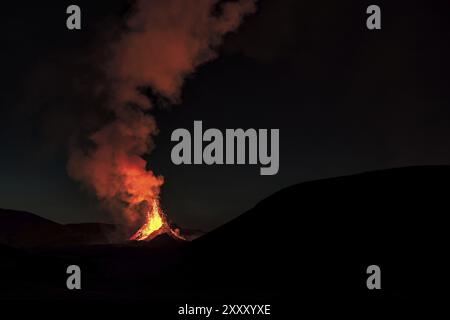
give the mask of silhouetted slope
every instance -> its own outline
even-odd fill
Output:
[[[83,223],[62,225],[34,214],[28,212],[0,209],[0,244],[16,247],[37,247],[53,245],[54,246],[63,246],[71,244],[88,244],[118,242],[126,238],[123,234],[123,230],[118,226],[110,224],[96,223]]]
[[[289,289],[308,297],[345,297],[357,300],[378,295],[384,298],[438,295],[438,290],[445,280],[446,253],[449,241],[447,216],[449,211],[448,184],[450,180],[450,166],[412,167],[380,171],[304,183],[287,188],[271,196],[238,218],[197,240],[192,243],[182,278],[195,279],[188,284],[195,287],[214,288],[219,293],[223,287],[237,291],[242,288],[287,294]],[[383,273],[383,293],[366,290],[366,268],[372,264],[380,265]]]
[[[28,212],[10,210],[0,209],[0,243],[8,245],[18,246],[37,245],[49,244],[52,240],[50,238],[61,236],[63,233],[62,226],[54,222]]]

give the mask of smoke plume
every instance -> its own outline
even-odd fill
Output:
[[[196,67],[213,59],[218,55],[215,49],[219,46],[225,34],[236,29],[240,24],[244,16],[255,11],[255,0],[244,0],[229,2],[214,0],[162,0],[146,1],[142,0],[136,2],[132,13],[127,20],[125,29],[108,47],[108,58],[100,65],[104,73],[105,83],[99,85],[99,92],[107,92],[108,99],[107,106],[113,116],[110,122],[103,125],[87,138],[89,144],[74,143],[70,149],[68,171],[70,176],[93,189],[98,197],[111,208],[120,207],[128,223],[132,223],[139,219],[139,209],[142,204],[158,197],[164,177],[154,175],[142,156],[149,153],[153,147],[152,137],[159,132],[155,120],[151,114],[152,99],[142,88],[150,88],[155,95],[160,96],[174,104],[180,103],[181,91],[185,77],[194,72]]]

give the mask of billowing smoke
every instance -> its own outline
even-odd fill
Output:
[[[113,119],[89,136],[90,145],[73,144],[69,156],[68,170],[71,177],[87,185],[94,190],[99,198],[112,208],[119,207],[130,224],[139,218],[139,209],[143,203],[158,197],[163,180],[162,176],[155,176],[142,156],[149,153],[153,147],[152,138],[158,131],[155,121],[151,114],[152,103],[151,95],[145,94],[144,88],[150,88],[153,93],[175,104],[179,103],[183,83],[186,76],[194,72],[196,67],[215,58],[217,54],[215,50],[226,33],[235,30],[241,22],[243,17],[255,11],[255,0],[228,1],[208,0],[143,0],[135,2],[134,11],[127,21],[125,29],[108,48],[108,58],[102,65],[106,81],[101,86],[108,94],[108,105],[113,115]]]

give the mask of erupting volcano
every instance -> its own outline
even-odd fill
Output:
[[[131,240],[150,240],[163,233],[178,239],[183,239],[176,230],[171,229],[166,217],[160,208],[158,201],[161,187],[164,182],[163,176],[154,174],[146,158],[155,146],[153,139],[159,132],[152,110],[159,105],[159,98],[171,105],[179,105],[181,101],[181,92],[186,77],[193,73],[197,67],[216,58],[224,35],[237,29],[245,16],[256,11],[256,0],[221,1],[217,0],[160,0],[150,1],[138,0],[134,2],[132,14],[128,16],[123,29],[119,28],[119,35],[108,38],[111,42],[101,46],[100,53],[93,56],[105,57],[100,64],[101,85],[96,84],[92,94],[101,114],[108,114],[105,120],[99,118],[97,111],[92,118],[98,120],[79,127],[88,128],[75,133],[69,148],[68,170],[70,177],[87,185],[111,212],[119,213],[120,224],[134,225],[144,214],[146,219],[143,226],[132,236]]]
[[[179,240],[187,240],[181,236],[178,229],[172,229],[169,224],[165,215],[160,208],[158,200],[154,199],[152,204],[152,208],[147,210],[146,218],[145,222],[142,227],[129,239],[137,241],[150,240],[161,234],[166,233],[172,237]]]

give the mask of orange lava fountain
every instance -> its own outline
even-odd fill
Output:
[[[158,200],[154,199],[152,204],[152,208],[147,211],[146,220],[144,224],[130,239],[137,241],[150,240],[161,234],[166,233],[172,237],[176,239],[183,240],[187,240],[179,234],[179,230],[173,230],[168,223],[165,215],[160,208]]]

